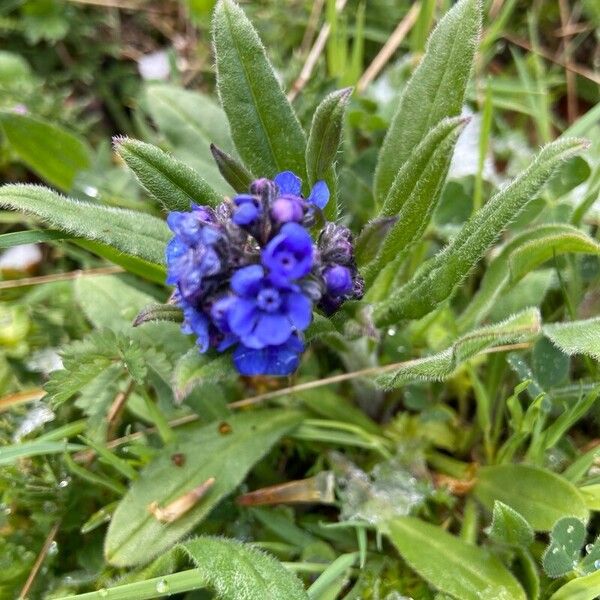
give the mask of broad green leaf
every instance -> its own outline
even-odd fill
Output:
[[[459,326],[461,330],[477,324],[483,320],[509,285],[513,285],[528,272],[557,255],[568,253],[600,254],[600,244],[575,227],[559,224],[550,224],[536,227],[518,234],[504,246],[496,258],[488,265],[478,290],[459,320]]]
[[[48,183],[64,191],[70,191],[76,176],[79,172],[88,169],[91,163],[91,151],[85,142],[73,134],[58,126],[36,118],[11,112],[0,112],[0,127],[11,148],[25,164]]]
[[[481,21],[481,8],[478,0],[461,0],[446,14],[430,37],[423,60],[404,89],[394,116],[381,149],[375,175],[374,192],[379,204],[383,203],[398,172],[427,133],[443,119],[459,115],[461,111],[477,45]]]
[[[216,192],[225,194],[231,191],[221,176],[214,162],[209,146],[212,142],[229,153],[234,150],[225,114],[212,98],[202,93],[189,91],[172,85],[162,84],[152,84],[146,88],[146,103],[149,113],[168,143],[174,155],[198,171],[201,176]]]
[[[247,192],[253,179],[252,175],[244,166],[231,156],[219,148],[215,144],[211,144],[210,148],[220,173],[223,177],[236,192]]]
[[[134,173],[143,187],[160,202],[167,211],[188,211],[192,203],[203,205],[215,206],[224,199],[193,169],[186,164],[176,159],[155,146],[142,142],[125,138],[117,139],[115,146],[118,153]]]
[[[225,495],[229,494],[241,483],[252,466],[263,457],[277,440],[300,423],[302,414],[287,410],[260,410],[232,416],[227,421],[228,427],[224,428],[215,423],[201,426],[194,425],[179,433],[175,441],[165,446],[158,456],[141,473],[119,505],[110,524],[105,543],[106,559],[115,566],[130,566],[145,563],[166,550],[200,523]],[[195,506],[171,523],[162,523],[148,512],[148,506],[155,501],[163,508],[214,476],[215,482]],[[171,458],[174,453],[183,454],[187,459],[181,467],[174,469]]]
[[[600,570],[583,577],[579,577],[570,581],[556,591],[550,598],[550,600],[596,600],[600,595]]]
[[[220,600],[307,600],[308,597],[299,579],[272,556],[253,547],[235,540],[205,536],[201,536],[176,546],[170,554],[159,561],[161,564],[147,570],[154,575],[156,571],[161,571],[162,564],[169,564],[171,556],[179,562],[179,557],[183,557],[191,562],[195,568],[159,577],[153,577],[140,581],[75,596],[70,596],[61,600],[100,600],[107,598],[111,600],[151,600],[155,598],[204,588],[212,590]]]
[[[521,514],[536,531],[549,531],[560,518],[567,516],[573,516],[584,520],[588,519],[588,512],[581,495],[573,485],[559,475],[538,467],[520,464],[507,464],[483,467],[478,472],[476,485],[473,491],[476,498],[491,511],[495,501],[501,501]]]
[[[213,35],[216,57],[218,90],[230,127],[236,147],[246,166],[258,177],[272,177],[283,170],[291,170],[306,182],[305,148],[307,143],[303,130],[274,73],[258,35],[240,7],[232,0],[219,0],[215,10],[213,22]]]
[[[519,583],[499,559],[482,548],[464,541],[446,532],[442,528],[413,517],[399,517],[386,524],[385,532],[406,562],[431,585],[442,592],[460,600],[496,600],[503,598],[514,600],[526,600],[526,595]]]
[[[375,323],[380,326],[392,323],[404,318],[419,318],[433,310],[441,303],[447,300],[505,228],[538,192],[557,165],[586,147],[587,142],[576,139],[567,139],[552,143],[544,147],[530,166],[510,184],[493,196],[461,229],[458,235],[442,251],[422,265],[411,280],[392,294],[390,298],[376,305],[374,312]]]
[[[499,501],[495,501],[493,508],[493,516],[489,531],[490,538],[501,543],[526,548],[534,541],[534,532],[531,526],[523,516],[509,506]]]
[[[306,164],[309,184],[313,185],[317,180],[325,180],[329,186],[331,197],[325,209],[325,216],[331,220],[335,220],[338,212],[336,187],[337,183],[334,167],[336,158],[342,135],[344,114],[352,92],[352,88],[347,88],[330,93],[319,105],[313,118],[306,149]]]
[[[597,360],[600,360],[600,316],[592,319],[545,325],[543,330],[545,335],[557,346],[564,352],[569,355],[578,354],[585,354],[592,357]]]
[[[559,520],[552,529],[550,536],[550,542],[543,556],[542,562],[545,573],[552,578],[556,578],[561,577],[572,571],[579,560],[581,552],[586,536],[586,528],[582,521],[573,517],[566,517]]]
[[[172,385],[175,398],[178,402],[182,401],[191,393],[194,388],[207,384],[219,383],[227,379],[237,379],[238,375],[233,366],[230,354],[222,354],[215,356],[211,354],[200,354],[198,347],[193,347],[177,362],[173,375]]]
[[[457,139],[467,121],[461,118],[444,120],[435,127],[419,145],[403,165],[394,180],[378,218],[398,217],[386,234],[375,258],[362,272],[368,285],[386,266],[397,271],[398,260],[404,257],[407,250],[420,239],[428,224],[440,197]]]
[[[163,264],[165,246],[171,236],[166,224],[161,220],[149,215],[128,210],[97,205],[67,198],[41,186],[31,185],[8,185],[0,188],[0,206],[32,214],[38,217],[45,223],[62,231],[109,245],[127,254],[139,257],[155,264]]]
[[[60,231],[44,230],[23,230],[25,231],[11,232],[0,235],[0,249],[4,249],[24,244],[54,241],[68,239],[73,237]]]
[[[441,352],[424,358],[412,360],[391,372],[380,375],[374,380],[378,386],[388,389],[399,387],[411,381],[432,381],[446,379],[465,361],[491,346],[524,341],[538,334],[540,330],[540,317],[538,309],[528,309],[504,321],[472,331],[458,339],[452,346]]]
[[[77,300],[82,310],[90,322],[98,329],[110,329],[114,331],[129,329],[140,310],[153,301],[153,297],[131,285],[131,277],[119,275],[101,275],[99,276],[88,276],[77,279],[74,286]]]

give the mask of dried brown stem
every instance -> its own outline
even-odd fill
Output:
[[[0,281],[0,290],[12,289],[56,282],[63,281],[73,280],[83,276],[92,276],[113,274],[125,272],[123,268],[116,266],[98,268],[83,270],[78,270],[62,273],[25,278],[14,280]]]
[[[40,551],[24,585],[18,597],[18,600],[24,600],[26,599],[31,588],[47,554],[52,544],[60,526],[60,522],[57,522],[50,531]]]

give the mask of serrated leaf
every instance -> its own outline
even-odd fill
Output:
[[[392,294],[389,299],[375,306],[374,317],[377,326],[383,326],[404,318],[420,318],[448,299],[500,234],[539,190],[558,164],[586,147],[587,143],[576,139],[558,140],[544,147],[530,166],[510,184],[496,194],[474,215],[470,218],[450,244],[442,251],[422,265],[411,280]]]
[[[494,501],[492,522],[490,526],[488,535],[492,539],[501,543],[526,548],[530,546],[534,539],[534,532],[531,526],[523,516],[514,509],[500,501]]]
[[[213,157],[222,176],[236,192],[247,192],[253,179],[252,175],[244,166],[231,156],[219,148],[215,144],[211,144],[210,147]]]
[[[190,209],[191,204],[215,206],[223,200],[223,196],[219,194],[192,168],[153,145],[138,141],[125,138],[117,139],[115,146],[118,153],[135,175],[143,187],[160,202],[164,209],[168,211],[186,211]]]
[[[164,447],[158,456],[141,473],[119,505],[110,524],[105,542],[105,554],[108,561],[115,566],[131,566],[145,563],[166,550],[200,523],[221,500],[241,483],[252,466],[265,455],[278,439],[299,424],[302,418],[300,413],[286,410],[262,410],[234,415],[228,418],[226,430],[215,423],[204,425],[194,425],[179,433],[176,440]],[[147,511],[153,501],[164,507],[212,477],[216,481],[193,508],[171,523],[161,523]],[[180,468],[174,468],[171,458],[176,452],[188,458]]]
[[[210,149],[210,144],[214,143],[228,152],[232,152],[234,148],[225,113],[211,97],[199,92],[186,90],[176,86],[161,83],[149,85],[146,89],[145,99],[147,108],[160,133],[164,135],[174,156],[196,169],[212,188],[222,194],[230,194],[230,189],[221,176],[214,162]]]
[[[583,523],[578,519],[570,517],[566,517],[558,521],[552,529],[550,536],[550,543],[545,551],[542,559],[542,563],[545,573],[552,578],[558,578],[572,571],[578,563],[586,535],[586,529]]]
[[[442,19],[430,37],[423,60],[405,87],[380,152],[375,175],[374,192],[379,204],[383,203],[398,172],[430,129],[438,124],[443,118],[460,115],[477,45],[481,21],[481,9],[479,0],[461,0]]]
[[[283,92],[270,64],[258,35],[240,7],[232,0],[219,0],[214,12],[213,25],[213,37],[216,55],[217,83],[222,105],[227,115],[235,145],[242,159],[254,174],[260,177],[272,177],[283,170],[291,170],[306,182],[305,148],[306,140],[299,122]]]
[[[459,320],[459,327],[463,330],[482,321],[490,311],[504,290],[510,285],[514,284],[527,273],[554,256],[566,253],[600,254],[600,244],[575,227],[561,224],[549,224],[539,226],[520,233],[507,243],[495,259],[488,265],[478,290]]]
[[[325,209],[325,214],[328,219],[334,220],[338,214],[336,189],[337,180],[334,168],[336,157],[342,136],[344,115],[348,103],[352,93],[352,88],[346,88],[331,93],[322,100],[314,114],[306,148],[306,164],[309,185],[313,185],[317,180],[325,180],[329,186],[331,197]]]
[[[383,374],[376,377],[375,382],[378,386],[388,389],[399,387],[411,381],[422,381],[443,380],[450,376],[460,364],[491,346],[524,341],[538,334],[540,330],[540,317],[538,309],[528,309],[504,321],[472,331],[458,339],[452,346],[441,352],[428,357],[413,360],[392,372]]]
[[[434,210],[439,200],[457,139],[467,121],[461,118],[444,119],[426,137],[406,161],[395,178],[379,214],[379,218],[398,218],[383,238],[375,258],[363,271],[366,283],[371,283],[385,267],[397,270],[397,263],[414,243],[419,240],[428,225]]]
[[[0,206],[35,215],[50,226],[86,239],[107,244],[127,254],[139,257],[157,265],[163,264],[165,247],[171,236],[168,228],[164,222],[149,215],[128,210],[102,206],[70,199],[41,186],[33,185],[6,185],[0,189]]]
[[[584,354],[592,357],[597,360],[600,360],[600,317],[590,319],[563,323],[558,323],[545,325],[543,331],[546,336],[565,353],[570,355],[577,354]]]
[[[12,112],[0,112],[0,127],[11,148],[25,164],[48,183],[64,191],[71,190],[75,178],[78,173],[89,168],[91,164],[91,151],[88,145],[78,137],[59,126],[33,117]]]
[[[491,511],[495,501],[501,501],[520,513],[536,531],[549,531],[560,518],[569,515],[586,521],[588,517],[588,511],[581,495],[575,487],[561,476],[539,467],[521,464],[506,464],[480,468],[477,477],[477,482],[473,490],[475,497]]]
[[[236,379],[238,375],[234,368],[229,354],[212,355],[200,354],[195,346],[180,358],[175,367],[172,384],[176,401],[181,402],[191,393],[194,388],[207,384],[211,384],[221,382],[227,379]]]
[[[399,517],[387,523],[384,531],[407,563],[433,587],[460,600],[497,600],[501,598],[509,598],[513,600],[526,600],[526,595],[519,583],[499,559],[484,549],[468,543],[444,531],[441,527],[430,524],[413,517]]]

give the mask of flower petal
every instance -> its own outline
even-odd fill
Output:
[[[301,331],[307,328],[312,319],[312,306],[310,300],[304,295],[300,293],[289,293],[286,298],[286,310],[287,316],[293,326],[297,329]]]
[[[296,195],[296,196],[300,195],[302,182],[292,171],[284,171],[275,176],[274,181],[278,187],[281,195],[286,194]]]
[[[326,205],[330,197],[330,192],[326,183],[326,182],[321,180],[315,183],[308,198],[308,202],[313,204],[322,210]]]
[[[237,335],[242,337],[251,333],[255,327],[259,314],[254,301],[241,298],[231,305],[228,314],[228,322],[230,330]]]
[[[231,288],[240,295],[245,296],[250,296],[255,295],[258,291],[260,283],[264,275],[264,268],[260,265],[249,265],[251,266],[244,267],[235,272],[231,279]]]
[[[258,340],[262,342],[264,346],[284,344],[292,333],[292,327],[289,319],[285,316],[281,314],[273,314],[263,313],[258,319],[255,330],[255,335]]]
[[[301,341],[296,337],[292,336],[287,343],[277,346],[271,346],[261,349],[254,349],[248,348],[241,344],[237,347],[233,354],[233,358],[236,368],[240,374],[248,376],[262,375],[279,376],[284,376],[289,375],[297,369],[300,361],[300,353],[305,349]]]

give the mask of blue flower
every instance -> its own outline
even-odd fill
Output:
[[[334,265],[326,268],[323,273],[327,293],[333,296],[342,296],[350,293],[353,289],[353,279],[351,270],[347,267],[340,265]]]
[[[284,376],[289,375],[297,369],[300,361],[300,356],[304,350],[304,345],[296,335],[292,335],[286,342],[280,345],[273,345],[258,349],[248,347],[240,344],[233,353],[234,364],[239,373],[246,376],[266,375],[273,376]]]
[[[249,348],[257,349],[284,344],[294,332],[306,329],[310,323],[312,314],[312,305],[309,299],[299,291],[297,286],[276,280],[266,275],[263,267],[259,265],[252,265],[238,270],[231,279],[231,287],[238,297],[227,308],[227,320],[230,331],[238,337],[243,345]]]
[[[206,315],[189,304],[183,303],[184,321],[180,330],[186,334],[194,334],[196,337],[196,343],[201,353],[207,352],[210,342],[210,322]]]
[[[260,216],[262,212],[262,208],[257,197],[249,194],[240,194],[234,198],[234,202],[236,209],[233,215],[232,219],[235,224],[243,227],[253,224]]]
[[[275,176],[274,181],[278,186],[280,196],[291,196],[300,197],[302,184],[301,179],[296,176],[292,171],[285,171]],[[316,206],[321,209],[325,207],[330,197],[330,193],[327,184],[323,181],[317,181],[313,187],[307,199],[307,202]]]
[[[300,225],[296,223],[288,223],[283,226],[278,234],[269,242],[262,252],[261,259],[264,266],[268,268],[272,277],[282,281],[294,281],[309,274],[313,264],[313,244],[309,233]]]

